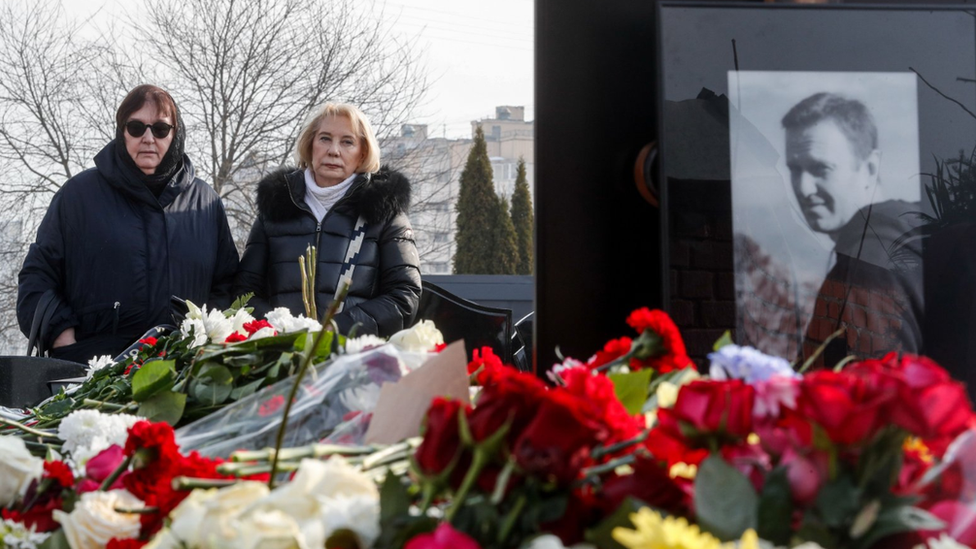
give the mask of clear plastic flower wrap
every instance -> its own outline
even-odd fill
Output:
[[[362,443],[371,414],[376,405],[382,384],[395,382],[407,373],[421,366],[430,357],[428,353],[405,352],[390,343],[358,353],[337,356],[309,369],[293,402],[282,447],[292,447],[321,442],[357,445]],[[256,450],[274,446],[287,399],[296,378],[291,376],[176,431],[177,441],[183,452],[196,451],[207,457],[227,457],[235,450]]]

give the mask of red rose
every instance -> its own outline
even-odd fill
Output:
[[[603,487],[600,493],[600,506],[605,515],[609,515],[617,510],[627,497],[633,497],[652,507],[664,510],[669,513],[681,515],[687,513],[690,502],[690,495],[670,477],[668,468],[655,459],[639,457],[632,465],[633,473],[619,476],[615,476],[603,482]]]
[[[507,440],[513,442],[535,414],[541,400],[546,393],[546,387],[536,376],[509,368],[503,368],[491,377],[490,383],[484,386],[479,394],[476,407],[467,413],[467,421],[470,432],[475,443],[483,441],[497,432],[505,425],[509,425]]]
[[[596,497],[588,491],[575,490],[569,493],[566,510],[561,517],[557,520],[540,524],[540,530],[558,536],[566,548],[583,541],[585,531],[594,525],[602,518]]]
[[[747,437],[752,431],[753,424],[752,415],[755,393],[753,387],[737,379],[728,381],[697,380],[685,385],[680,388],[675,404],[671,410],[665,410],[665,415],[672,415],[676,420],[693,429],[699,434],[726,434],[736,437]]]
[[[74,477],[69,467],[63,461],[45,461],[43,466],[44,470],[44,478],[48,478],[52,479],[64,488],[69,488],[73,486],[75,482]]]
[[[893,352],[880,360],[872,360],[852,365],[848,369],[851,374],[865,376],[887,376],[897,380],[898,402],[891,409],[891,421],[923,439],[947,439],[943,445],[965,430],[974,415],[964,386],[950,378],[949,374],[936,363],[928,358],[912,355],[904,355],[899,359]]]
[[[427,412],[422,442],[415,453],[415,461],[421,474],[430,477],[442,474],[451,464],[456,457],[461,447],[461,443],[459,431],[459,415],[463,406],[459,400],[436,397]]]
[[[255,321],[248,322],[243,325],[244,330],[247,332],[248,336],[252,335],[263,328],[271,328],[273,331],[274,327],[266,320],[253,320]]]
[[[465,534],[456,530],[449,524],[442,523],[437,526],[434,532],[421,534],[414,537],[405,544],[404,549],[480,549],[480,545],[472,538]]]
[[[889,405],[897,395],[897,388],[881,376],[866,376],[828,371],[818,371],[807,374],[801,381],[797,407],[800,414],[820,425],[834,443],[847,445],[869,441],[888,420],[887,414]]]
[[[517,463],[525,473],[554,480],[562,485],[575,480],[579,475],[579,470],[588,463],[590,449],[606,437],[606,427],[598,418],[589,413],[590,407],[585,399],[562,390],[552,390],[547,393],[531,421],[524,429],[512,449]]]

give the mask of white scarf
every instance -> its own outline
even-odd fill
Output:
[[[306,168],[304,173],[306,186],[305,201],[318,221],[321,222],[327,213],[345,194],[358,174],[354,173],[349,177],[340,183],[330,187],[320,187],[315,183],[314,174],[310,168]]]

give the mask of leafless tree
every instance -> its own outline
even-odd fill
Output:
[[[261,3],[238,0],[146,0],[147,17],[135,25],[140,35],[156,37],[149,45],[159,52],[155,60],[170,70],[171,88],[182,106],[188,129],[188,147],[202,177],[209,179],[223,198],[240,246],[254,218],[253,184],[266,170],[288,164],[300,125],[314,107],[327,100],[341,100],[362,107],[381,134],[401,123],[419,102],[427,88],[426,71],[413,44],[400,41],[389,29],[381,16],[369,15],[353,0],[269,0]]]

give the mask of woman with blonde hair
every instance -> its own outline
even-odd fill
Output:
[[[258,216],[252,228],[237,277],[237,294],[255,293],[250,303],[258,316],[278,307],[286,307],[294,314],[306,312],[299,259],[311,244],[317,251],[313,297],[319,315],[333,302],[344,280],[351,280],[349,293],[336,320],[340,332],[346,334],[357,324],[357,332],[388,336],[410,325],[421,294],[419,259],[407,214],[410,197],[410,183],[402,174],[380,167],[378,143],[367,119],[357,107],[346,104],[327,103],[316,110],[302,128],[295,150],[298,168],[276,171],[259,182],[257,193]]]

